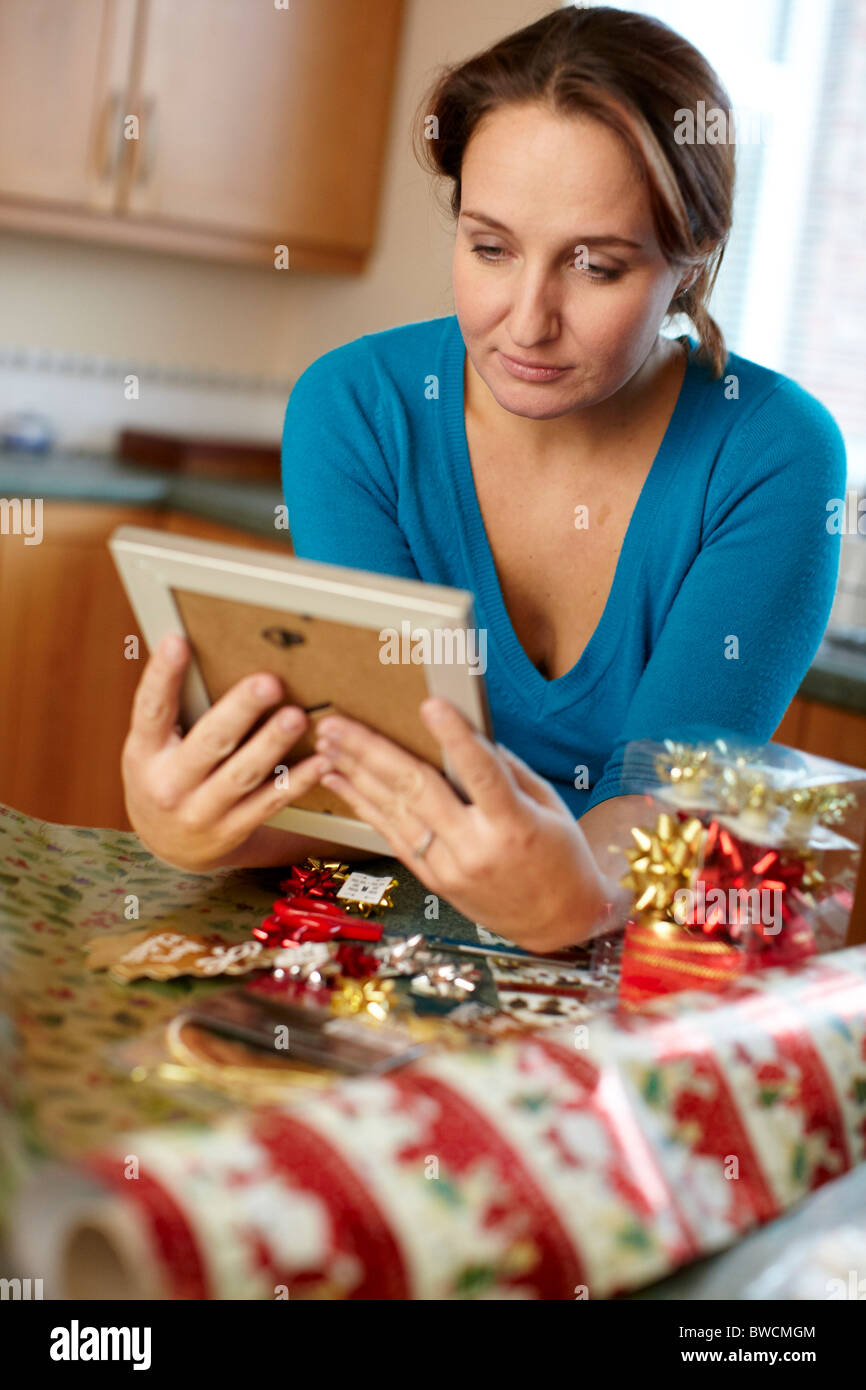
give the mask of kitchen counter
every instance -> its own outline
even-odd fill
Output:
[[[226,524],[273,540],[274,509],[284,501],[280,487],[275,484],[217,479],[125,464],[110,456],[60,454],[44,457],[9,452],[0,454],[0,498],[23,497],[161,507]],[[835,645],[832,632],[823,642],[797,693],[803,699],[866,714],[866,645],[860,649]]]
[[[7,452],[0,454],[0,497],[39,497],[43,499],[109,503],[170,509],[236,527],[273,540],[274,534],[274,508],[284,501],[278,484],[225,480],[127,464],[109,456],[87,455],[34,455]]]

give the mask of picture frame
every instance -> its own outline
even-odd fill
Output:
[[[169,632],[184,632],[193,654],[182,692],[180,725],[185,732],[232,684],[258,670],[272,670],[283,680],[287,694],[282,704],[300,704],[308,714],[308,728],[283,760],[285,768],[313,752],[317,721],[335,710],[367,724],[440,769],[465,801],[464,791],[417,712],[422,698],[443,695],[461,711],[473,727],[491,737],[492,728],[485,686],[486,634],[475,628],[473,598],[469,591],[281,555],[269,551],[124,525],[115,529],[107,543],[143,636],[150,651]],[[266,823],[293,833],[392,856],[389,844],[335,793],[318,784],[296,802],[280,811]],[[273,715],[270,707],[250,733]]]

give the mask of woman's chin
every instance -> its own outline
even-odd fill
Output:
[[[552,384],[544,388],[536,384],[512,382],[506,385],[488,383],[489,388],[500,407],[510,413],[525,418],[541,420],[557,418],[575,409],[581,402],[574,400],[574,391],[555,391]]]

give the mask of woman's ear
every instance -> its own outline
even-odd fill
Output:
[[[702,267],[698,266],[692,268],[680,283],[676,292],[676,299],[690,289],[698,277]]]

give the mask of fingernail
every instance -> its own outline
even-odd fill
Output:
[[[322,721],[318,726],[318,732],[327,738],[335,742],[338,740],[342,731],[342,727],[339,722],[329,717]]]
[[[177,663],[185,656],[186,652],[185,642],[181,636],[177,634],[172,634],[165,641],[163,648],[163,655],[172,663]]]
[[[264,676],[256,679],[253,684],[253,693],[259,698],[274,698],[274,682],[269,678]]]
[[[280,728],[288,732],[296,730],[301,727],[303,721],[300,712],[291,708],[283,710],[279,717]]]
[[[437,722],[444,718],[447,714],[447,706],[441,701],[437,699],[429,700],[423,701],[422,708],[424,715],[432,721]]]

